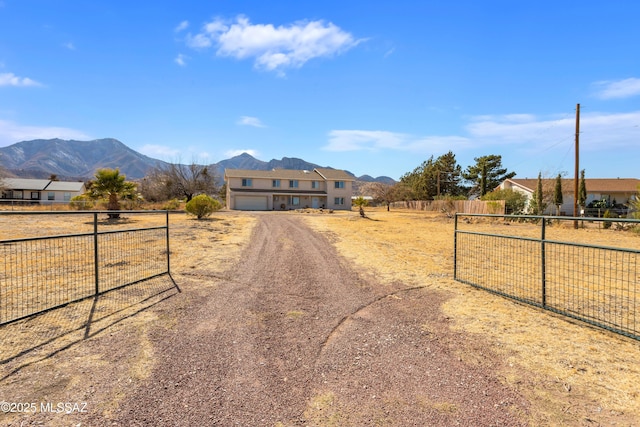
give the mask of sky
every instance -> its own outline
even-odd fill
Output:
[[[520,178],[575,176],[576,107],[580,104],[579,169],[586,169],[586,178],[640,178],[640,3],[636,0],[509,0],[279,1],[235,0],[138,2],[121,0],[0,0],[0,147],[26,140],[56,138],[82,140],[113,138],[150,157],[173,162],[211,164],[244,152],[265,161],[289,156],[362,175],[400,177],[431,158],[452,151],[463,170],[484,155],[501,155],[503,166]]]

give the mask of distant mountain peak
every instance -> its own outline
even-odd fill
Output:
[[[98,168],[118,168],[130,180],[142,179],[152,168],[168,164],[160,160],[154,159],[137,152],[115,138],[105,138],[86,141],[68,140],[55,138],[24,141],[5,147],[0,147],[0,166],[6,169],[14,176],[28,178],[46,178],[55,173],[60,179],[92,178]],[[246,152],[208,166],[215,169],[218,176],[222,178],[225,169],[269,170],[278,169],[312,170],[323,166],[294,157],[284,157],[266,162],[255,158]],[[362,178],[367,181],[394,182],[391,178],[385,177],[373,178],[365,174]]]

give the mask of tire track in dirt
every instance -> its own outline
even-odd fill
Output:
[[[455,356],[461,337],[451,332],[439,309],[447,295],[425,289],[407,293],[400,283],[393,287],[376,284],[357,272],[338,254],[325,237],[313,232],[294,214],[261,213],[248,247],[235,267],[223,275],[234,280],[212,278],[218,284],[203,291],[181,284],[188,309],[182,312],[174,329],[153,331],[151,337],[158,359],[153,373],[124,399],[114,425],[166,425],[177,426],[198,425],[245,426],[304,425],[489,425],[524,425],[515,414],[525,411],[526,406],[515,393],[501,385],[491,371],[495,363],[488,354],[485,366],[471,366]]]

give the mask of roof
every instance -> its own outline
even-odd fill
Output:
[[[78,192],[83,190],[84,182],[78,182],[53,181],[46,179],[35,179],[13,178],[3,178],[2,181],[3,186],[9,189],[16,190],[39,191],[49,190],[50,191],[61,191]]]
[[[45,189],[50,182],[50,180],[44,179],[35,179],[13,178],[3,178],[2,181],[3,186],[9,189],[16,190],[28,190],[41,191]]]
[[[82,182],[72,182],[56,181],[52,181],[46,188],[46,190],[51,191],[57,191],[78,192],[83,191],[84,183]]]
[[[630,178],[585,178],[585,184],[588,193],[612,193],[616,192],[627,193],[634,193],[639,191],[640,179]],[[537,185],[537,179],[517,179],[514,178],[505,180],[533,193]],[[563,190],[574,189],[574,179],[562,179],[562,186]],[[556,178],[551,179],[542,179],[543,186],[555,185]]]
[[[225,177],[232,178],[256,178],[279,179],[317,180],[336,180],[353,181],[355,178],[343,170],[325,168],[317,168],[312,171],[306,170],[278,169],[272,170],[256,170],[234,169],[225,169]]]

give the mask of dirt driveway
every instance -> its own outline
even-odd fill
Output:
[[[249,244],[235,267],[222,276],[208,272],[205,265],[189,274],[209,277],[216,285],[210,289],[183,293],[176,325],[172,328],[152,330],[149,335],[155,357],[154,367],[149,376],[127,392],[109,423],[125,426],[161,425],[282,426],[444,425],[485,426],[526,425],[528,403],[516,392],[504,386],[494,374],[500,362],[481,342],[474,342],[450,330],[447,319],[438,308],[448,296],[441,291],[408,287],[400,283],[382,286],[365,272],[354,271],[336,252],[327,238],[310,230],[299,217],[279,214],[260,213]],[[456,355],[461,351],[473,351],[477,356],[471,364]],[[177,309],[173,300],[158,309],[168,313]],[[96,425],[107,421],[94,413],[87,424]]]

